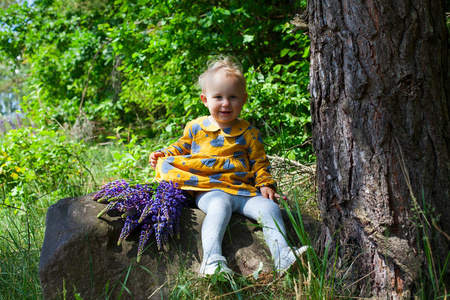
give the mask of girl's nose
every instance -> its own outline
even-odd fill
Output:
[[[230,101],[229,100],[225,98],[222,103],[222,106],[229,106],[230,105]]]

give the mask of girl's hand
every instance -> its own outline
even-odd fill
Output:
[[[163,157],[166,155],[163,152],[155,151],[150,154],[150,156],[149,160],[150,166],[154,169],[155,169],[157,162],[157,161],[159,157]]]
[[[274,200],[275,190],[268,186],[262,186],[260,189],[260,191],[263,197],[269,199]]]
[[[275,203],[280,204],[277,199],[281,197],[284,199],[282,200],[287,200],[287,197],[283,195],[284,196],[281,196],[277,193],[271,187],[267,186],[264,186],[260,188],[260,191],[263,197],[274,201]]]

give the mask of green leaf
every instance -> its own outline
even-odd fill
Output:
[[[245,43],[249,43],[253,41],[254,39],[254,35],[244,35],[243,37],[243,41],[244,45]]]
[[[309,56],[309,53],[310,47],[308,46],[304,48],[304,52],[302,56],[304,58],[305,58]]]
[[[273,68],[273,72],[277,73],[281,70],[282,66],[282,65],[279,64],[274,67]]]
[[[288,49],[286,48],[282,50],[280,54],[281,57],[287,56],[285,55],[288,54],[290,50],[291,49]]]
[[[118,152],[114,152],[113,155],[114,159],[119,160],[121,160],[123,156],[122,154]]]

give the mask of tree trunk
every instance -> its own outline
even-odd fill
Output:
[[[409,298],[417,292],[429,290],[433,293],[441,293],[445,283],[449,287],[449,270],[442,270],[450,248],[450,114],[448,46],[448,35],[444,12],[444,1],[432,0],[308,0],[311,47],[310,94],[314,144],[317,160],[318,200],[326,230],[323,237],[337,247],[338,268],[345,278],[347,288],[360,295],[396,299]],[[421,282],[427,276],[431,278],[431,286],[425,287]],[[432,259],[427,259],[424,249],[432,249]],[[443,284],[437,283],[443,273]]]

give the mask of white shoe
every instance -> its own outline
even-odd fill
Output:
[[[233,274],[233,271],[229,268],[227,266],[227,262],[225,257],[220,255],[215,255],[209,256],[206,260],[204,259],[200,267],[199,275],[203,276],[215,274],[217,269],[219,268],[219,273],[222,273]]]
[[[278,261],[275,262],[276,271],[278,274],[282,274],[286,272],[291,269],[292,270],[297,268],[299,262],[297,258],[301,259],[301,258],[306,252],[310,247],[311,246],[303,246],[300,248],[292,250],[290,247],[286,247],[282,249],[279,256]]]

